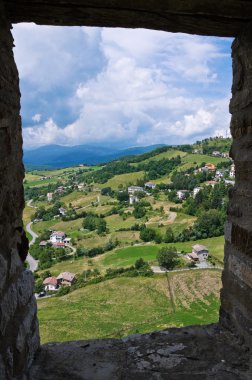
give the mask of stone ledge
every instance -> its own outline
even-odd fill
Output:
[[[136,335],[120,340],[111,339],[45,344],[41,349],[31,368],[27,380],[60,380],[64,379],[79,380],[124,380],[146,379],[192,380],[248,380],[252,378],[251,354],[249,350],[230,333],[216,325],[195,326],[178,329],[174,328],[150,334]]]

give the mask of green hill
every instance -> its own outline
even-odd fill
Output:
[[[107,338],[109,337],[118,338],[136,333],[144,333],[175,326],[183,326],[197,324],[217,323],[219,307],[219,293],[221,286],[221,273],[217,271],[202,270],[198,271],[175,273],[169,275],[170,287],[165,275],[158,275],[151,278],[140,277],[134,278],[121,277],[84,288],[79,289],[65,296],[58,298],[42,299],[38,301],[38,314],[40,326],[41,343],[82,339]]]

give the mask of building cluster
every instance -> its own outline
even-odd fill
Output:
[[[139,201],[139,193],[144,193],[148,195],[148,189],[155,189],[156,185],[155,183],[147,182],[144,185],[144,187],[138,186],[129,186],[128,188],[129,200],[129,204],[133,204]]]
[[[201,262],[207,260],[209,254],[209,250],[205,246],[200,244],[197,244],[192,247],[192,252],[188,254],[188,256],[191,260],[195,261],[199,261]]]
[[[210,181],[207,181],[203,184],[206,186],[210,186],[214,187],[219,181],[223,179],[226,185],[234,185],[235,173],[235,166],[233,163],[230,168],[231,169],[216,169],[216,165],[209,163],[202,167],[193,171],[195,175],[201,172],[208,172],[214,174],[214,179]],[[179,200],[183,200],[187,198],[191,191],[182,189],[177,191],[176,195]],[[195,187],[192,192],[192,196],[195,198],[196,194],[203,188],[201,187]],[[225,179],[223,178],[225,177],[229,177],[231,179]],[[189,177],[189,174],[185,174],[188,175]]]
[[[44,240],[39,243],[40,247],[44,247],[48,245],[49,244],[56,248],[64,248],[71,243],[71,238],[68,238],[64,232],[60,231],[55,231],[50,235],[50,239],[47,241]]]
[[[62,195],[66,192],[67,188],[64,186],[60,186],[53,192],[48,192],[47,195],[47,200],[48,202],[52,202],[55,196],[58,195]]]
[[[76,280],[76,275],[72,273],[68,272],[61,272],[57,277],[53,276],[45,278],[43,282],[44,290],[47,291],[54,291],[58,290],[61,286],[71,286]]]

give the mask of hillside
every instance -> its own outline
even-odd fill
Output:
[[[220,274],[224,257],[224,227],[229,189],[234,182],[234,168],[226,153],[226,140],[221,153],[221,139],[217,139],[219,152],[204,154],[194,147],[198,144],[175,147],[161,147],[139,155],[128,155],[99,166],[76,166],[54,170],[34,170],[26,173],[24,185],[27,204],[23,215],[25,226],[33,220],[32,231],[38,235],[37,241],[30,248],[30,254],[40,262],[35,275],[35,289],[38,294],[44,289],[43,279],[65,272],[72,272],[76,277],[76,282],[66,289],[63,285],[56,297],[38,300],[42,341],[81,339],[103,337],[121,337],[132,333],[152,331],[170,326],[179,326],[195,323],[211,323],[217,320],[219,304]],[[200,262],[196,261],[190,256],[196,244],[207,248],[207,258]],[[50,239],[54,230],[67,237],[68,243],[58,246]],[[161,268],[165,264],[172,271],[168,274],[170,286]],[[160,261],[160,254],[164,251],[168,264]],[[169,255],[176,258],[171,262]]]
[[[221,284],[221,273],[217,271],[197,271],[197,273],[192,272],[176,273],[170,275],[170,289],[168,286],[167,279],[164,275],[151,278],[118,278],[77,290],[65,296],[58,298],[38,300],[38,314],[40,325],[40,331],[42,343],[49,342],[112,337],[117,338],[137,333],[144,333],[171,327],[213,323],[218,321],[219,295]]]

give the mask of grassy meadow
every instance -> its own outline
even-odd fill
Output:
[[[38,300],[38,313],[41,339],[41,343],[82,339],[105,338],[111,337],[118,338],[136,333],[145,333],[175,326],[179,327],[188,325],[212,323],[218,321],[219,297],[219,292],[221,285],[221,272],[203,270],[197,271],[169,274],[169,279],[164,275],[156,275],[152,278],[141,277],[129,278],[123,277],[88,286],[77,290],[63,297]]]

